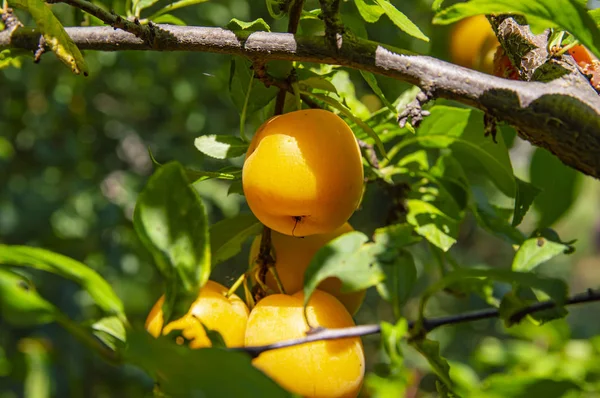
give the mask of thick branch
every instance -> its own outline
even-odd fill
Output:
[[[370,41],[343,36],[340,49],[333,49],[326,44],[324,37],[295,37],[291,34],[259,32],[235,32],[217,28],[160,25],[154,28],[153,46],[132,34],[107,27],[89,27],[67,28],[67,32],[81,49],[106,51],[129,50],[197,51],[233,54],[263,61],[277,59],[334,64],[373,72],[417,85],[436,97],[451,99],[484,110],[497,119],[507,122],[516,127],[521,137],[552,152],[566,164],[596,178],[600,178],[600,98],[589,84],[572,74],[548,83],[511,81],[470,70],[430,57],[411,54]],[[0,32],[0,49],[10,48],[37,49],[39,33],[31,29],[20,28],[13,32]]]
[[[232,348],[232,350],[245,352],[254,357],[256,357],[266,351],[309,343],[315,341],[330,340],[356,337],[380,333],[381,329],[380,324],[373,324],[337,329],[318,329],[304,337],[280,342],[268,345]],[[422,331],[427,332],[442,326],[470,322],[483,319],[496,318],[500,316],[498,309],[493,308],[431,319],[424,319]],[[525,316],[546,310],[556,307],[556,303],[552,301],[545,301],[536,303],[521,310],[514,313],[510,318],[511,323],[515,323],[521,321]],[[590,289],[585,293],[580,294],[570,297],[565,301],[564,305],[570,305],[596,301],[600,301],[600,291],[594,291]],[[409,322],[409,329],[413,328],[416,322]]]

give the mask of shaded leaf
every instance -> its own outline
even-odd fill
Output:
[[[210,226],[210,236],[212,267],[234,256],[240,252],[242,244],[250,237],[260,234],[262,230],[262,225],[252,213],[241,213],[234,217],[222,220]]]
[[[194,144],[199,151],[208,156],[218,159],[232,158],[239,157],[245,154],[249,145],[241,139],[241,138],[229,135],[205,135],[196,138]]]
[[[539,216],[538,227],[549,227],[564,216],[575,202],[581,187],[582,176],[580,172],[565,165],[557,158],[545,149],[540,148],[536,148],[531,159],[530,168],[530,178],[531,182],[542,189],[541,193],[534,200],[533,205]]]
[[[399,315],[403,306],[408,300],[414,288],[417,277],[417,272],[413,257],[411,253],[405,250],[397,251],[391,260],[386,260],[378,259],[379,268],[385,275],[385,279],[377,285],[377,289],[381,297],[392,304],[395,314]]]
[[[486,398],[518,398],[541,397],[561,397],[571,391],[581,391],[581,387],[575,381],[569,380],[560,380],[560,375],[557,379],[544,378],[539,376],[526,374],[495,374],[484,380],[484,387],[481,392],[485,394]]]
[[[521,180],[521,179],[515,177],[516,185],[516,193],[514,211],[512,223],[513,228],[517,226],[522,222],[523,218],[529,209],[536,196],[540,193],[540,189],[534,185]]]
[[[268,105],[275,97],[278,91],[277,87],[273,86],[267,88],[264,84],[252,84],[253,74],[251,70],[251,64],[248,60],[238,57],[233,57],[231,63],[229,85],[229,90],[232,101],[241,114],[245,108],[248,115]],[[252,93],[252,100],[246,104],[249,88]]]
[[[91,327],[93,334],[107,346],[114,351],[116,351],[124,348],[124,344],[126,340],[126,331],[123,322],[116,317],[112,316],[103,318],[93,323]]]
[[[406,33],[418,39],[428,42],[429,38],[404,14],[400,11],[392,4],[386,0],[375,0],[376,3],[382,8],[384,12],[396,26]]]
[[[207,398],[235,397],[240,398],[268,397],[279,398],[293,396],[284,390],[264,374],[253,366],[250,357],[244,353],[228,351],[218,348],[205,348],[194,350],[177,345],[164,336],[156,340],[145,331],[136,331],[128,335],[128,348],[126,355],[128,361],[138,365],[147,371],[158,383],[162,393],[172,396],[201,396]],[[232,383],[232,375],[236,376]]]
[[[379,86],[374,74],[370,72],[361,70],[360,73],[363,78],[374,92],[392,113],[392,114],[397,115],[397,110],[387,99]]]
[[[337,277],[342,282],[341,293],[348,293],[364,289],[377,284],[383,280],[385,276],[378,266],[373,264],[377,252],[372,244],[366,244],[368,237],[360,232],[354,231],[345,234],[331,241],[321,248],[314,256],[305,273],[304,292],[306,305],[312,294],[319,284],[328,277]]]
[[[470,16],[485,14],[518,14],[525,15],[529,23],[549,27],[559,27],[573,34],[578,40],[592,51],[596,56],[600,56],[600,31],[593,19],[588,13],[584,5],[575,0],[555,0],[551,1],[541,0],[516,1],[512,0],[472,0],[468,2],[456,4],[444,9],[436,14],[432,23],[443,24],[449,24]]]
[[[44,249],[24,246],[16,246],[0,245],[0,264],[29,267],[43,271],[52,273],[73,281],[80,285],[90,296],[98,307],[107,314],[118,316],[121,319],[125,319],[123,304],[110,285],[95,271],[84,264],[65,256]]]
[[[181,8],[202,3],[209,1],[207,0],[180,0],[172,3],[159,10],[147,18],[150,20],[153,20],[159,16]],[[156,0],[145,0],[153,2]]]
[[[447,389],[451,391],[453,387],[453,383],[449,375],[450,367],[446,359],[441,356],[440,351],[439,343],[435,341],[427,339],[414,339],[409,343],[413,347],[426,358],[432,369],[439,378],[444,384]]]
[[[50,6],[45,3],[41,0],[27,0],[27,8],[35,21],[47,44],[50,48],[63,63],[70,67],[74,74],[78,74],[83,73],[86,77],[88,74],[88,67],[79,49],[64,29],[62,24],[51,11]]]

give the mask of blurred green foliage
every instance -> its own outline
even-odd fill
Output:
[[[217,171],[227,164],[241,167],[241,158],[219,160],[201,153],[193,143],[199,135],[239,135],[239,98],[232,99],[229,94],[230,56],[198,53],[123,52],[115,53],[85,52],[90,76],[75,76],[49,53],[37,65],[24,58],[21,68],[0,69],[0,244],[39,246],[73,258],[90,266],[109,282],[125,305],[125,311],[132,325],[141,326],[151,306],[165,290],[151,256],[135,234],[132,219],[136,199],[154,168],[147,149],[162,165],[174,159],[194,170]],[[544,390],[545,396],[600,397],[600,318],[596,317],[600,304],[570,308],[568,317],[539,326],[527,323],[508,329],[498,320],[486,320],[434,330],[429,337],[440,343],[440,351],[448,360],[457,391],[466,396],[527,397]],[[0,397],[143,397],[152,391],[153,381],[139,369],[130,365],[110,366],[55,324],[20,329],[0,320]],[[570,194],[559,210],[549,209],[550,195],[539,196],[519,228],[530,233],[537,226],[553,226],[565,239],[577,238],[575,255],[557,257],[539,267],[539,274],[566,279],[573,293],[600,285],[600,208],[598,204],[600,184],[561,165],[514,136],[514,132],[502,130],[503,140],[509,149],[514,173],[521,179],[553,187],[544,170],[553,168],[572,183],[559,188]],[[356,35],[448,60],[447,42],[451,26],[432,26],[431,0],[394,2],[430,39],[429,43],[400,32],[392,20],[382,17],[377,23],[363,24],[352,1],[342,2],[342,20]],[[508,267],[514,257],[510,239],[503,240],[478,227],[474,215],[469,213],[460,228],[459,239],[449,253],[463,266]],[[285,20],[270,20],[264,3],[247,0],[216,0],[173,11],[172,15],[190,25],[225,26],[233,17],[246,22],[262,16],[274,31],[285,30]],[[397,371],[396,377],[417,386],[419,396],[436,396],[436,379],[425,360],[410,346],[402,345],[406,368],[382,365],[396,354],[381,352],[379,336],[364,337],[368,363],[375,385],[378,377]],[[43,279],[38,293],[73,319],[84,319],[94,310],[89,297],[76,284],[41,271],[29,270],[27,276],[34,285]],[[405,298],[404,315],[413,320],[418,316],[419,297],[441,274],[445,258],[424,243],[411,247],[417,273],[411,296]],[[229,182],[208,179],[193,184],[204,203],[210,224],[249,211],[241,195],[228,195]],[[387,191],[371,185],[360,210],[350,220],[354,228],[368,236],[385,224],[397,204]],[[374,100],[377,108],[383,106],[359,72],[350,70],[338,73],[335,78],[353,83],[342,85],[356,92],[348,95],[347,105],[357,114],[369,114]],[[458,297],[442,292],[429,300],[426,316],[441,316],[488,306],[483,299],[474,296]],[[365,303],[356,317],[357,324],[394,320],[394,308],[370,289]],[[210,276],[229,286],[247,266],[247,244],[241,254],[226,260]],[[507,206],[507,198],[488,182],[473,181],[473,196],[492,197],[496,211]],[[94,22],[69,6],[57,5],[52,8],[66,25]],[[376,77],[385,98],[396,99],[409,85],[386,78]],[[305,18],[300,26],[300,33],[321,30],[321,21]],[[248,135],[266,118],[261,113],[248,116],[245,127]],[[124,14],[126,1],[104,1],[103,5]],[[160,1],[140,15],[145,18],[169,2]],[[306,1],[305,10],[318,8],[317,0]]]

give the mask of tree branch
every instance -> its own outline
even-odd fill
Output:
[[[576,69],[570,74],[548,83],[515,81],[499,78],[464,68],[427,56],[416,55],[371,41],[342,35],[340,48],[332,49],[323,37],[295,37],[291,33],[237,32],[216,28],[185,26],[155,25],[152,45],[130,33],[106,27],[88,27],[66,28],[67,32],[82,50],[120,51],[126,50],[193,51],[221,53],[244,56],[254,60],[287,60],[333,64],[368,71],[414,84],[438,98],[450,99],[481,109],[497,119],[515,126],[520,136],[538,146],[548,149],[566,164],[596,178],[600,178],[600,98],[589,83],[585,83]],[[37,49],[40,33],[32,29],[21,28],[11,32],[0,32],[0,50],[7,48]]]
[[[283,341],[267,345],[230,348],[231,350],[245,352],[249,354],[254,358],[266,351],[299,345],[317,341],[330,340],[356,337],[380,333],[381,329],[380,324],[372,324],[336,329],[330,329],[322,328],[310,333],[305,337]],[[500,317],[499,310],[494,308],[431,319],[423,319],[423,331],[428,332],[442,326],[470,322],[478,320]],[[516,323],[522,320],[526,316],[538,312],[554,308],[558,305],[552,301],[544,301],[533,304],[514,313],[510,318],[511,323]],[[585,293],[578,294],[568,298],[563,305],[570,305],[591,302],[600,301],[600,291],[595,291],[590,289]],[[416,324],[412,320],[409,324],[409,329],[412,329]]]

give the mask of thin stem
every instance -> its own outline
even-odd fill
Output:
[[[330,329],[322,328],[310,333],[306,337],[283,341],[272,344],[260,346],[253,346],[234,348],[230,350],[245,352],[255,357],[266,351],[309,343],[315,341],[330,340],[362,336],[380,333],[381,329],[380,324],[371,324],[337,329]],[[422,320],[422,331],[429,332],[441,326],[457,324],[492,318],[496,318],[500,316],[499,310],[495,308],[486,309],[442,317]],[[556,307],[558,305],[553,301],[549,300],[530,305],[515,313],[510,318],[510,322],[518,322],[528,315]],[[589,288],[586,293],[577,294],[567,299],[564,304],[565,306],[590,302],[600,301],[600,291],[595,291]],[[415,325],[415,320],[408,323],[411,330]]]
[[[241,284],[245,282],[247,275],[245,272],[244,274],[242,274],[230,288],[226,294],[225,296],[228,298],[229,297],[237,291]]]

